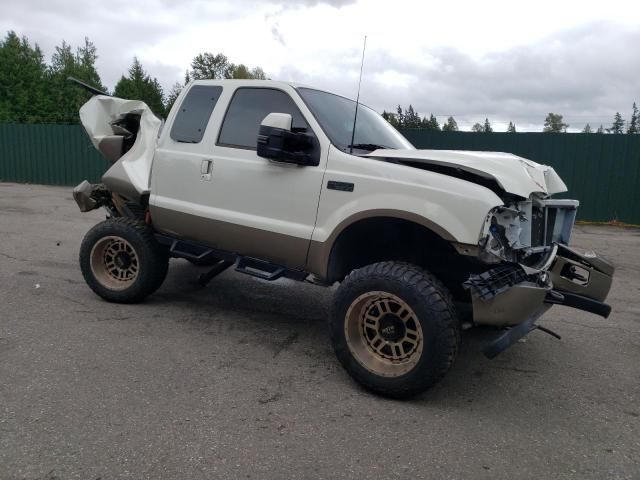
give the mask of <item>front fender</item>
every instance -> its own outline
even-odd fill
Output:
[[[436,226],[444,238],[461,243],[476,244],[482,227],[488,213],[491,209],[504,203],[495,193],[486,187],[440,173],[422,170],[369,158],[350,155],[331,147],[318,212],[318,216],[312,239],[317,242],[323,242],[335,235],[336,229],[351,217],[379,216],[380,211],[400,212],[432,227]],[[327,188],[330,182],[353,183],[353,191],[344,191]]]
[[[331,148],[320,200],[316,224],[312,237],[309,261],[313,273],[317,273],[323,258],[327,258],[334,242],[341,232],[354,222],[370,217],[388,217],[405,219],[424,226],[449,242],[476,245],[483,225],[489,211],[504,202],[490,189],[461,179],[430,171],[421,170],[365,157],[357,157]],[[353,184],[352,191],[329,189],[330,182]]]

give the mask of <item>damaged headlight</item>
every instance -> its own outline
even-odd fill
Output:
[[[511,207],[504,206],[495,208],[489,212],[482,231],[479,242],[480,252],[481,259],[489,263],[494,263],[503,261],[518,262],[516,251],[522,248],[521,237],[523,229],[528,220],[524,211]]]
[[[488,213],[479,239],[480,259],[488,263],[496,263],[502,261],[519,262],[533,254],[547,252],[554,243],[568,245],[579,202],[575,200],[554,200],[533,197],[529,200],[494,208]]]

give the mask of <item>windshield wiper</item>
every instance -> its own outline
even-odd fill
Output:
[[[390,147],[385,145],[374,144],[368,143],[357,143],[359,144],[348,145],[347,148],[352,148],[373,151],[379,149],[395,149],[394,147]]]

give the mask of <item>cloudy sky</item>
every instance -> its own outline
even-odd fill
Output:
[[[498,131],[512,120],[520,130],[539,130],[547,112],[562,113],[572,129],[581,129],[585,123],[608,126],[617,110],[628,119],[633,100],[640,102],[640,0],[608,2],[584,0],[491,1],[359,0],[291,0],[287,1],[219,0],[112,0],[99,2],[62,0],[0,0],[0,29],[13,30],[38,43],[48,56],[63,39],[74,46],[82,43],[85,36],[95,43],[99,53],[98,68],[104,82],[111,90],[136,54],[147,71],[168,90],[175,81],[182,80],[192,58],[199,52],[223,52],[232,62],[262,67],[272,79],[297,81],[355,98],[363,37],[368,35],[361,100],[379,111],[411,103],[423,116],[433,112],[441,122],[452,114],[463,128],[488,117]]]

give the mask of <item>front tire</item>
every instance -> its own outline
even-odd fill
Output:
[[[82,272],[86,282],[95,293],[108,301],[118,303],[138,303],[159,288],[167,275],[169,259],[167,252],[156,241],[149,226],[142,222],[120,217],[106,220],[96,225],[86,234],[81,246],[79,258]]]
[[[381,262],[353,271],[342,283],[336,293],[330,317],[330,332],[332,344],[339,361],[351,376],[366,388],[376,393],[393,398],[406,398],[425,391],[437,382],[450,368],[457,354],[460,332],[459,323],[450,294],[440,282],[425,270],[411,264],[396,262]]]

